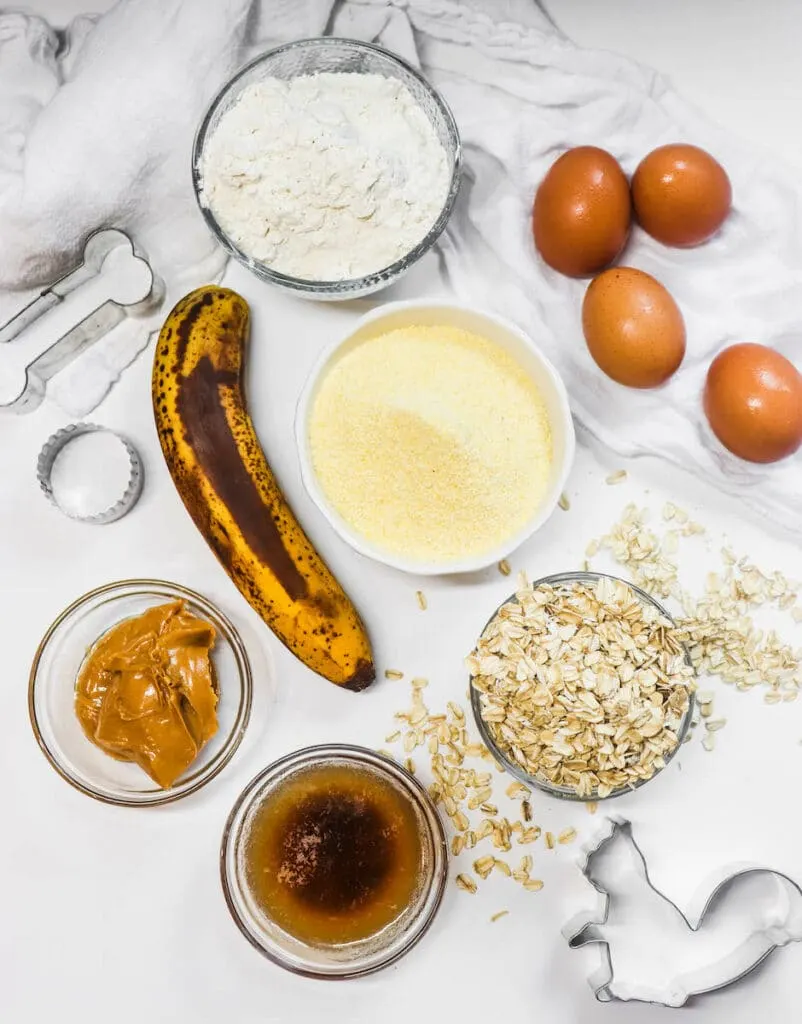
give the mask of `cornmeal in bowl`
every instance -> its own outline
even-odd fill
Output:
[[[370,337],[338,355],[326,368],[312,402],[308,424],[309,453],[314,474],[330,507],[358,535],[373,546],[412,562],[447,564],[491,552],[522,531],[537,512],[550,487],[552,459],[552,433],[546,406],[534,379],[510,352],[479,334],[447,324],[405,325]]]

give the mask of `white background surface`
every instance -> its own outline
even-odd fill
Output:
[[[363,695],[345,694],[312,675],[279,646],[235,590],[186,516],[161,459],[150,410],[148,355],[131,369],[93,418],[128,434],[141,451],[148,470],[144,495],[131,516],[106,528],[84,527],[61,518],[38,493],[33,471],[39,446],[64,418],[46,405],[33,415],[0,421],[0,555],[5,729],[0,754],[5,791],[0,849],[0,1021],[24,1024],[48,1020],[189,1022],[350,1021],[545,1019],[562,1024],[650,1024],[668,1019],[671,1011],[637,1005],[596,1006],[583,979],[598,964],[594,951],[569,952],[559,932],[566,920],[593,901],[573,862],[575,850],[531,848],[545,890],[531,895],[497,875],[473,898],[449,886],[442,910],[425,942],[393,969],[357,983],[332,985],[293,978],[266,962],[241,938],[229,918],[218,882],[218,842],[228,810],[248,779],[273,758],[307,743],[340,740],[379,746],[407,697],[406,683],[382,681]],[[31,655],[51,618],[83,591],[113,579],[151,574],[197,587],[233,617],[254,661],[256,698],[251,726],[236,760],[203,792],[169,808],[141,812],[102,806],[71,790],[49,767],[34,743],[27,721],[26,684]],[[429,677],[431,710],[465,694],[461,660],[491,611],[511,588],[494,570],[466,582],[417,580],[380,568],[353,554],[332,535],[301,490],[292,434],[295,397],[318,350],[367,305],[316,307],[275,294],[236,268],[224,282],[242,292],[253,307],[250,402],[264,447],[296,511],[369,622],[379,670],[389,666]],[[614,809],[632,818],[658,884],[679,901],[690,899],[711,872],[732,861],[757,861],[802,877],[802,832],[795,800],[802,763],[802,704],[765,707],[758,692],[740,695],[718,685],[717,710],[730,720],[711,755],[696,741],[683,749],[679,765]],[[798,111],[802,77],[795,44],[802,35],[802,6],[792,1],[647,4],[628,0],[556,0],[549,6],[558,23],[581,44],[615,48],[669,73],[686,94],[739,133],[802,166]],[[581,450],[569,487],[572,504],[513,558],[533,575],[579,566],[586,542],[610,525],[627,499],[643,501],[658,511],[666,497],[690,509],[710,530],[714,551],[721,532],[761,564],[802,578],[801,553],[763,527],[737,520],[737,509],[682,476],[668,482],[663,466],[631,465],[629,482],[613,489],[603,483],[612,466]],[[778,952],[759,975],[735,989],[703,1000],[687,1011],[689,1019],[707,1024],[795,1018],[801,1010],[802,945]],[[555,831],[573,823],[587,839],[593,821],[583,809],[536,797],[535,821]],[[390,298],[437,290],[433,260],[412,273]],[[36,8],[61,24],[84,8],[75,0],[40,0]],[[429,611],[420,612],[414,600],[418,585],[429,595]],[[688,572],[705,551],[702,543],[688,549]],[[505,907],[511,915],[491,925],[489,915]]]

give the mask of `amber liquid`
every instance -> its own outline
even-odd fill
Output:
[[[384,779],[365,770],[348,766],[320,766],[301,771],[275,790],[255,812],[244,850],[248,883],[256,903],[287,932],[306,943],[331,945],[358,941],[376,934],[397,918],[414,899],[422,877],[424,862],[419,820],[410,798]]]

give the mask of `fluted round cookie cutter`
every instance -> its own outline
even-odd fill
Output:
[[[54,507],[73,520],[98,525],[110,523],[122,517],[134,507],[141,493],[144,480],[144,468],[138,452],[128,440],[111,429],[93,423],[79,423],[70,425],[57,431],[45,442],[37,461],[37,477],[42,491]],[[54,491],[52,477],[54,467],[59,456],[77,438],[94,433],[101,433],[117,441],[128,458],[129,472],[127,484],[121,494],[107,506],[91,513],[83,513],[61,502]],[[103,474],[103,466],[98,466],[98,475]]]

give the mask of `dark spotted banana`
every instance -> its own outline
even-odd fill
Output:
[[[157,343],[152,378],[152,396],[158,434],[171,476],[190,515],[242,594],[281,640],[307,666],[334,683],[354,691],[367,687],[375,678],[370,643],[357,611],[296,520],[265,458],[246,407],[243,389],[243,367],[249,328],[249,309],[245,300],[231,289],[208,285],[189,294],[178,303],[167,318]]]

